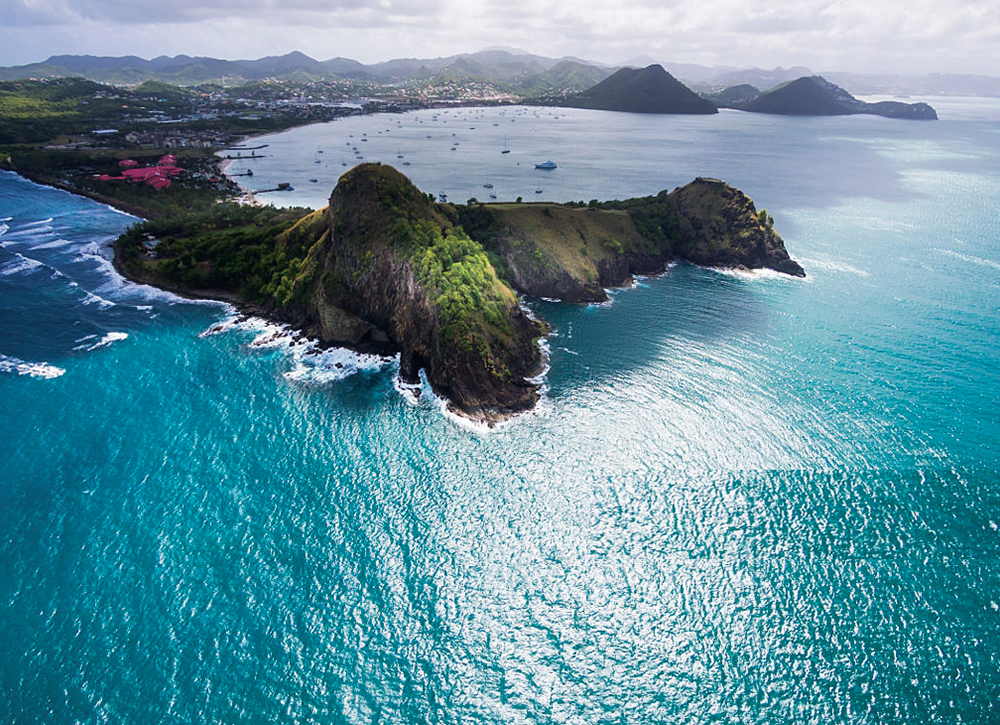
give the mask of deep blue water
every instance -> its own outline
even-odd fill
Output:
[[[427,399],[413,405],[394,388],[395,362],[334,352],[312,357],[260,323],[235,324],[226,306],[189,302],[120,280],[109,267],[107,244],[133,220],[106,207],[0,172],[0,533],[0,722],[133,722],[984,723],[1000,719],[1000,460],[1000,103],[936,98],[937,124],[871,118],[795,119],[732,113],[697,119],[543,110],[472,110],[358,118],[272,136],[269,158],[255,161],[255,182],[291,180],[297,190],[274,201],[321,205],[352,134],[367,133],[365,160],[413,161],[403,169],[426,191],[484,198],[489,181],[500,198],[590,199],[653,193],[702,175],[724,177],[768,209],[807,280],[676,266],[594,307],[528,301],[553,326],[545,398],[537,411],[489,433],[461,426]],[[554,172],[535,172],[533,163],[550,157],[560,165]]]

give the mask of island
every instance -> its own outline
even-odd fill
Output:
[[[606,79],[583,91],[559,97],[550,96],[537,99],[536,104],[622,112],[666,114],[716,114],[718,110],[714,103],[699,96],[676,79],[659,64],[654,64],[641,69],[622,68]]]
[[[809,116],[868,114],[897,119],[924,120],[937,120],[936,110],[926,103],[906,103],[895,101],[885,101],[873,103],[864,102],[854,97],[844,89],[819,76],[806,76],[777,86],[765,92],[758,92],[753,86],[745,85],[731,87],[708,97],[717,105],[751,112],[784,115]]]
[[[626,284],[634,274],[660,273],[673,260],[730,268],[768,268],[794,276],[805,276],[801,266],[789,256],[769,214],[736,189],[717,179],[700,178],[672,191],[632,200],[565,204],[519,203],[454,205],[436,202],[392,166],[370,163],[354,167],[340,178],[325,208],[315,211],[217,204],[211,210],[136,223],[115,242],[115,265],[124,276],[185,294],[227,300],[254,313],[289,324],[325,344],[400,356],[400,379],[406,384],[418,384],[420,370],[453,412],[489,425],[531,409],[539,398],[538,375],[545,365],[539,342],[548,329],[522,306],[519,295],[542,296],[576,302],[603,301],[606,287]]]

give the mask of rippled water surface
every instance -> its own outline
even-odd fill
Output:
[[[369,159],[397,163],[427,192],[483,198],[489,181],[500,198],[590,199],[653,193],[703,175],[725,177],[768,209],[808,279],[718,272],[681,264],[594,307],[527,301],[553,327],[545,395],[538,410],[488,434],[455,423],[426,395],[415,405],[395,389],[396,361],[335,351],[316,357],[261,322],[235,322],[226,306],[189,302],[121,281],[109,268],[107,244],[133,220],[112,210],[0,171],[0,572],[0,720],[7,722],[118,722],[987,723],[1000,718],[1000,427],[995,394],[1000,388],[1000,108],[995,101],[937,100],[941,122],[915,123],[875,118],[789,119],[729,113],[698,119],[526,109],[471,110],[357,118],[273,136],[253,178],[294,183],[282,202],[321,205],[353,140]],[[553,173],[532,169],[547,157],[560,164]]]

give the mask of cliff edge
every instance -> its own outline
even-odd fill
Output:
[[[136,224],[116,242],[115,264],[126,276],[188,294],[224,299],[250,308],[253,312],[288,323],[323,342],[368,351],[400,354],[400,378],[413,385],[422,369],[433,389],[446,398],[453,412],[490,424],[532,408],[540,395],[534,381],[544,362],[538,342],[546,327],[523,311],[517,293],[581,302],[606,300],[605,288],[626,283],[632,275],[660,272],[675,258],[720,267],[768,268],[803,277],[802,268],[789,257],[769,215],[738,190],[718,180],[700,179],[674,190],[643,198],[587,204],[437,204],[391,166],[362,164],[344,174],[331,194],[328,208],[306,212],[222,205],[205,215]]]

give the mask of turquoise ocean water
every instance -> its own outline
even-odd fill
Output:
[[[716,117],[649,117],[549,109],[492,109],[361,117],[274,135],[254,167],[254,189],[289,180],[296,190],[265,200],[319,206],[353,153],[399,165],[423,190],[458,200],[487,197],[562,200],[648,195],[703,175],[724,178],[766,207],[808,279],[718,272],[681,264],[592,306],[527,301],[553,328],[544,398],[538,410],[489,433],[460,425],[426,397],[413,404],[394,388],[395,362],[334,351],[315,357],[263,322],[236,323],[225,305],[189,302],[121,280],[111,270],[107,244],[133,220],[106,207],[0,172],[0,721],[20,723],[253,722],[266,723],[988,723],[1000,719],[1000,329],[1000,101],[931,98],[942,120],[920,124],[869,117],[794,119],[725,112]],[[533,164],[549,157],[559,169],[535,172]]]

